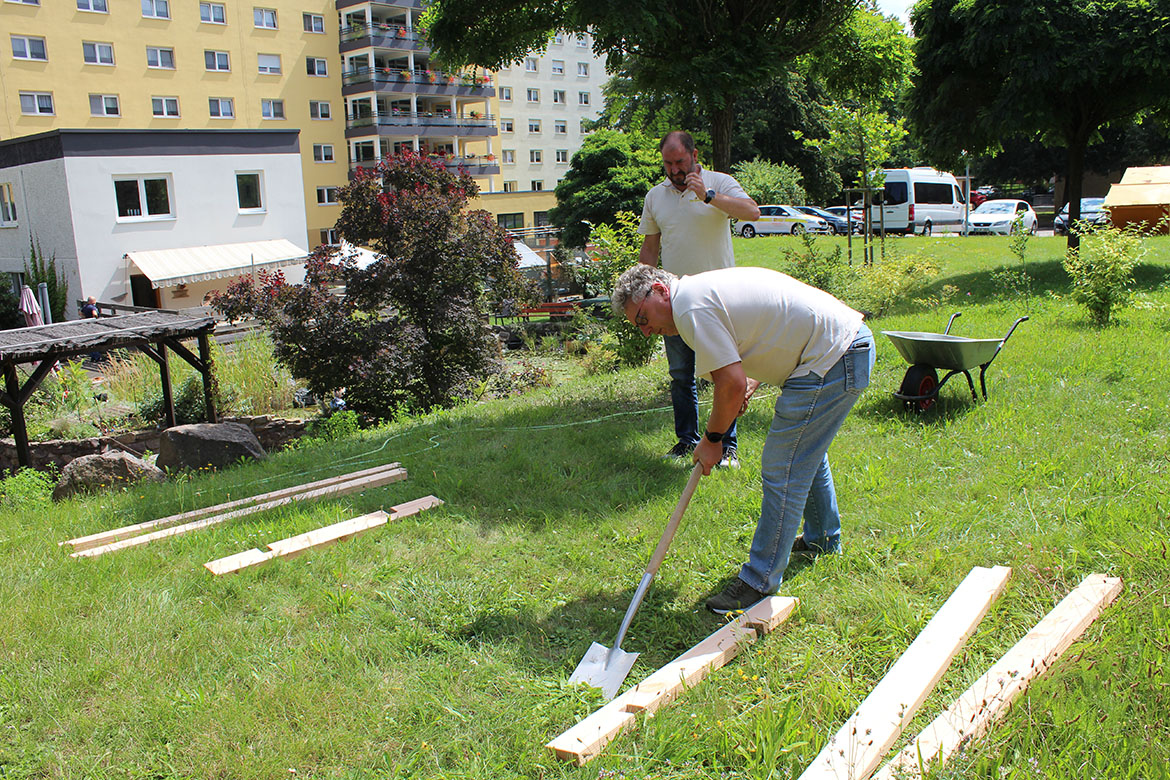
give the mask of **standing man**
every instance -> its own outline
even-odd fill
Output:
[[[639,264],[622,274],[612,296],[613,308],[647,334],[678,335],[695,351],[697,372],[714,383],[714,399],[704,438],[692,453],[705,474],[720,461],[722,433],[743,410],[762,381],[782,388],[762,454],[763,504],[748,558],[735,581],[707,601],[707,607],[718,614],[745,608],[778,589],[791,552],[812,556],[840,550],[841,524],[826,450],[869,380],[874,360],[874,339],[860,314],[832,296],[781,273],[761,268],[730,268],[679,278],[663,270]],[[796,536],[803,515],[804,535]]]
[[[686,131],[674,131],[662,137],[660,151],[667,179],[650,190],[645,197],[639,232],[644,235],[639,261],[649,266],[660,267],[679,277],[735,266],[728,218],[756,220],[760,214],[758,207],[731,175],[702,169],[699,164],[693,138]],[[677,443],[667,454],[666,458],[684,458],[692,452],[699,441],[694,351],[677,335],[666,335],[664,341],[668,364]],[[732,467],[738,466],[734,417],[723,432],[721,464]]]

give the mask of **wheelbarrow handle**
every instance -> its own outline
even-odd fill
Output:
[[[1023,316],[1016,320],[1011,327],[1003,339],[1001,343],[1005,343],[1010,337],[1018,325],[1023,322],[1029,320],[1029,316]]]
[[[956,312],[951,315],[946,328],[943,335],[948,335],[951,327],[955,319],[961,316],[963,312]]]

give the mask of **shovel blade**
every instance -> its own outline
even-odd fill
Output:
[[[572,683],[585,683],[601,690],[606,701],[613,700],[640,654],[624,652],[620,647],[611,648],[594,642],[568,680]]]

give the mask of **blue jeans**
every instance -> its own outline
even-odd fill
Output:
[[[805,541],[811,547],[834,551],[840,548],[841,527],[834,486],[827,456],[829,445],[863,390],[868,386],[875,357],[874,340],[868,327],[863,326],[847,352],[822,378],[813,373],[785,381],[775,405],[775,414],[763,449],[761,469],[763,488],[761,515],[753,539],[748,561],[742,568],[738,577],[758,591],[771,594],[778,590],[803,515]]]
[[[701,436],[698,426],[698,405],[695,372],[695,352],[678,336],[663,336],[671,381],[670,386],[677,440],[691,444],[699,443]],[[736,431],[736,421],[725,433],[723,441],[724,449],[737,446]]]

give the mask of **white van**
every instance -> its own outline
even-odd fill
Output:
[[[910,169],[885,169],[884,192],[880,196],[881,202],[871,208],[872,229],[876,234],[884,228],[885,232],[930,235],[934,232],[961,232],[966,214],[966,201],[961,188],[953,175],[927,167],[917,167]]]

